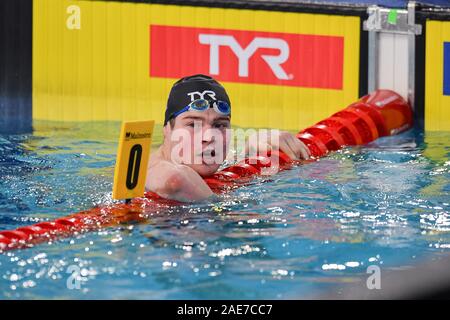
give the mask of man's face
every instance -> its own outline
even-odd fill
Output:
[[[204,112],[192,111],[185,112],[175,118],[175,123],[173,127],[168,123],[164,129],[165,136],[170,147],[170,156],[172,161],[189,166],[203,177],[208,176],[216,172],[227,156],[230,139],[230,116],[220,115],[211,108]]]

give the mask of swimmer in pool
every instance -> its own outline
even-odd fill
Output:
[[[199,74],[180,79],[173,86],[169,95],[165,115],[163,131],[164,140],[159,149],[151,155],[148,166],[146,190],[155,192],[162,197],[187,202],[206,200],[214,194],[204,181],[203,178],[211,175],[217,171],[226,158],[229,150],[231,121],[231,104],[224,87],[211,77]],[[248,139],[245,148],[246,153],[266,154],[267,150],[279,150],[287,154],[293,160],[308,159],[310,154],[308,149],[302,142],[289,132],[276,130],[266,138]]]

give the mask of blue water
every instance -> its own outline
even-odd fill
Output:
[[[261,180],[225,195],[218,202],[165,208],[149,216],[145,223],[135,223],[84,234],[23,250],[0,254],[0,299],[101,299],[120,298],[143,299],[280,299],[312,297],[327,292],[334,292],[356,283],[367,276],[366,270],[369,265],[377,265],[383,270],[401,270],[450,252],[450,164],[449,149],[450,133],[422,133],[410,131],[397,136],[380,139],[366,146],[346,148],[316,162],[285,171],[269,179]],[[10,229],[63,216],[100,204],[110,203],[119,123],[71,124],[36,122],[32,135],[0,135],[0,230]],[[161,136],[155,136],[154,148],[161,142]]]

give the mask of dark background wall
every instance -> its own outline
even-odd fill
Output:
[[[285,5],[290,4],[305,4],[309,5],[320,4],[324,5],[328,4],[333,5],[340,5],[353,6],[366,7],[370,5],[377,5],[385,7],[398,8],[406,8],[409,1],[413,0],[222,0],[218,2],[224,3],[228,2],[235,3],[266,3],[284,3]],[[414,0],[418,3],[424,5],[435,6],[450,7],[450,0]],[[165,0],[117,0],[120,1],[143,2],[151,2],[168,3],[175,2],[179,3],[183,1]],[[209,2],[206,0],[188,0],[192,3],[199,2]]]
[[[32,105],[32,0],[1,0],[0,3],[0,132],[6,133],[11,132],[15,133],[31,131]]]

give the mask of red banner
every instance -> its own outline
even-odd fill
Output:
[[[232,30],[150,25],[150,77],[177,78],[199,73],[210,75],[221,81],[244,83],[267,84],[313,88],[336,89],[342,89],[343,77],[343,62],[344,38],[337,36],[328,36]]]

